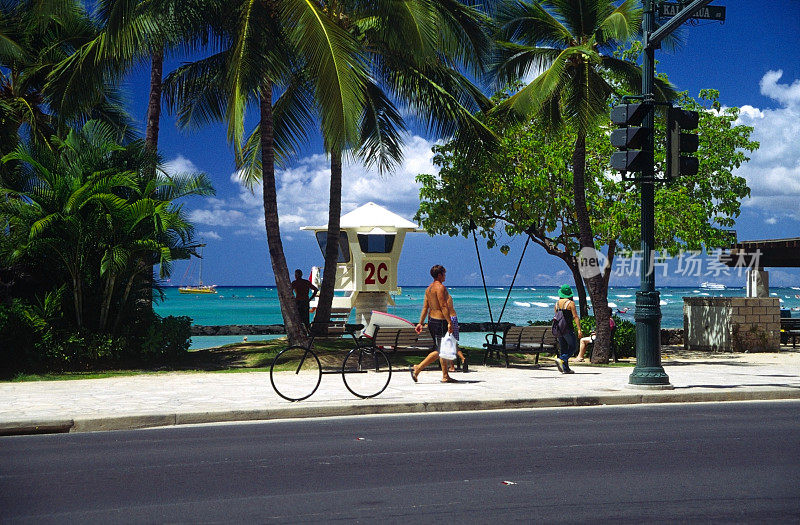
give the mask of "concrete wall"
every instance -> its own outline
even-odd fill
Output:
[[[729,297],[685,297],[684,302],[684,345],[688,350],[750,352],[778,351],[780,346],[780,335],[779,300],[774,298]]]

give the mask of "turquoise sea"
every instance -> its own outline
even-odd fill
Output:
[[[165,288],[165,300],[156,305],[156,311],[161,315],[183,315],[191,317],[196,325],[261,324],[282,324],[276,289],[273,287],[219,287],[217,295],[201,295],[179,294],[177,287]],[[530,320],[546,320],[552,318],[552,310],[557,294],[557,287],[514,286],[501,320],[521,325]],[[718,291],[695,288],[661,288],[662,328],[681,328],[683,324],[683,296],[744,296],[744,288],[730,288]],[[449,287],[460,322],[486,322],[490,320],[484,289],[480,287]],[[397,305],[388,307],[389,313],[414,321],[418,320],[425,287],[402,287],[402,293],[394,297]],[[630,309],[620,317],[633,321],[636,287],[612,287],[609,292],[609,300],[616,310]],[[782,308],[800,308],[800,290],[792,288],[772,288],[771,295],[780,299]],[[508,287],[488,287],[488,293],[494,319],[498,320],[508,291]],[[193,337],[192,348],[205,348],[243,340],[241,336],[219,336],[215,337]],[[484,336],[476,333],[462,335],[462,344],[480,346]],[[264,339],[269,336],[255,336],[248,339]]]

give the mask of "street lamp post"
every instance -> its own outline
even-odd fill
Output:
[[[713,0],[693,0],[686,5],[680,4],[680,10],[656,30],[655,23],[655,11],[658,0],[645,0],[642,26],[644,49],[641,99],[647,110],[641,126],[648,131],[642,146],[642,152],[646,161],[641,170],[640,186],[641,190],[641,245],[643,256],[641,271],[640,288],[636,295],[636,350],[637,364],[629,378],[629,384],[634,387],[667,389],[672,387],[661,363],[660,342],[660,323],[661,319],[660,294],[655,288],[654,257],[655,238],[654,231],[654,191],[655,187],[654,150],[654,112],[655,104],[654,85],[655,81],[654,50],[660,46],[660,42],[690,18],[706,16],[698,13],[698,9],[707,5]],[[719,8],[719,15],[724,21],[724,8]]]
[[[629,378],[629,384],[636,387],[655,388],[673,388],[661,363],[660,340],[660,325],[661,321],[660,294],[655,288],[655,276],[653,261],[655,243],[654,224],[654,208],[655,172],[652,160],[646,163],[641,175],[641,247],[643,255],[640,280],[640,289],[636,295],[635,315],[636,327],[636,365]],[[654,80],[655,76],[654,47],[646,46],[644,50],[642,78],[642,97],[647,109],[642,126],[649,131],[643,147],[645,158],[653,159],[654,143]],[[654,0],[646,0],[642,25],[645,41],[655,30],[655,9]]]

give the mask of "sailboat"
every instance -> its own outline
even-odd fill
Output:
[[[203,285],[202,278],[202,263],[203,265],[202,248],[206,245],[202,244],[200,246],[199,263],[198,285],[194,286],[189,285],[181,287],[179,287],[179,293],[184,294],[217,294],[216,285]]]

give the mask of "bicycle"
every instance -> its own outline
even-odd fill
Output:
[[[392,375],[391,363],[383,351],[371,345],[361,345],[354,332],[364,329],[364,324],[351,324],[331,321],[323,335],[328,336],[334,335],[339,336],[346,334],[352,337],[355,346],[346,354],[340,369],[324,370],[321,362],[313,347],[314,340],[319,334],[319,329],[311,329],[307,346],[293,345],[283,350],[276,355],[270,368],[270,379],[273,389],[281,398],[291,401],[301,401],[313,395],[320,386],[322,374],[342,374],[343,381],[348,391],[360,398],[365,399],[379,396],[388,386]]]

